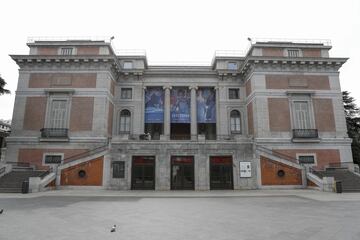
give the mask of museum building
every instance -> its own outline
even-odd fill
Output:
[[[27,44],[30,50],[28,55],[10,55],[19,67],[19,77],[12,122],[12,133],[7,139],[6,162],[15,162],[49,170],[48,186],[62,188],[80,186],[96,186],[100,188],[126,190],[132,189],[175,190],[252,189],[278,187],[303,188],[313,184],[306,174],[311,169],[322,169],[333,164],[352,163],[351,141],[348,137],[343,108],[339,77],[339,69],[348,59],[328,56],[331,45],[329,41],[300,41],[254,40],[244,54],[239,51],[217,51],[210,64],[149,64],[144,51],[116,51],[109,40],[57,40],[31,39]]]

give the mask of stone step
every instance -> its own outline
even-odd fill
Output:
[[[341,181],[342,185],[342,188],[343,192],[360,192],[360,176],[357,175],[353,173],[346,169],[336,168],[332,168],[321,172],[319,172],[319,176],[324,177],[334,177],[335,181]]]
[[[0,193],[20,193],[22,192],[22,188],[6,188],[0,187]]]
[[[30,176],[31,177],[37,177],[42,175],[46,172],[44,171],[35,171],[33,169],[29,170],[19,170],[21,171],[16,170],[9,173],[0,178],[0,192],[21,192],[23,182],[28,180]]]

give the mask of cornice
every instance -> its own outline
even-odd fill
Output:
[[[332,69],[337,72],[341,67],[349,58],[309,58],[299,57],[295,58],[283,57],[275,57],[253,56],[249,56],[244,63],[240,68],[241,73],[245,78],[257,67],[263,67],[269,69],[275,69],[280,67],[283,71],[284,68],[288,68],[292,70],[296,68],[302,69],[307,68],[307,69],[311,68],[316,69]]]

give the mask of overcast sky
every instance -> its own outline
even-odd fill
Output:
[[[333,48],[329,54],[333,57],[350,57],[349,61],[341,68],[341,81],[342,89],[350,91],[360,106],[360,78],[358,72],[360,65],[360,0],[333,1],[329,0],[274,1],[268,0],[259,1],[221,0],[217,1],[205,0],[181,0],[177,1],[165,0],[90,1],[70,0],[52,1],[40,0],[22,1],[13,0],[0,2],[1,41],[0,48],[0,74],[7,82],[6,88],[11,90],[13,94],[0,96],[0,119],[11,119],[18,77],[17,64],[7,55],[12,54],[28,54],[26,43],[28,37],[35,36],[115,36],[114,45],[119,49],[145,49],[149,62],[184,61],[191,61],[210,62],[215,50],[244,50],[247,46],[247,37],[258,38],[323,39],[331,39]]]

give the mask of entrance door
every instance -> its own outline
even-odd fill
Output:
[[[232,157],[230,156],[217,156],[215,157],[210,157],[210,188],[211,190],[220,189],[233,189],[233,174]]]
[[[171,159],[171,189],[174,190],[194,190],[194,164],[193,157],[191,156],[172,156]]]
[[[155,157],[153,156],[134,156],[132,160],[132,181],[131,186],[133,190],[154,190],[155,188]]]

